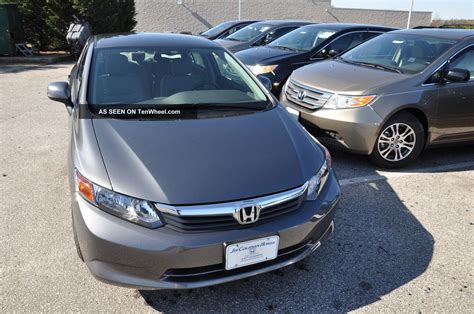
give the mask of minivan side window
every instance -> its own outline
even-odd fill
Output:
[[[471,47],[462,52],[462,53],[454,58],[450,63],[450,69],[452,69],[456,68],[468,70],[470,73],[470,78],[473,79],[474,77],[474,46],[471,46]]]
[[[365,41],[369,38],[373,37],[377,34],[365,32],[354,32],[343,35],[336,39],[321,50],[313,58],[326,58],[329,51],[334,50],[340,53],[345,51],[356,46]]]

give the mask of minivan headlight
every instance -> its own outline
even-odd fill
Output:
[[[327,180],[330,169],[332,166],[332,160],[329,152],[324,146],[320,146],[324,149],[325,156],[325,160],[323,164],[315,175],[308,181],[307,196],[307,200],[316,200],[320,192],[324,186]]]
[[[158,214],[150,202],[133,198],[122,194],[117,193],[92,183],[83,176],[76,170],[76,188],[79,194],[84,198],[106,212],[113,215],[140,225],[150,228],[155,228],[161,226],[162,224]]]
[[[257,76],[258,75],[267,73],[271,73],[274,74],[274,70],[279,66],[277,65],[247,65],[247,66],[253,74]]]
[[[354,108],[363,107],[373,102],[377,95],[359,96],[349,96],[334,94],[327,101],[324,105],[324,108],[331,109],[337,109]]]

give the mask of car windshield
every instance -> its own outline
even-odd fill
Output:
[[[171,105],[197,105],[202,104],[228,107],[232,104],[236,107],[258,109],[265,109],[269,104],[269,100],[262,90],[252,78],[236,61],[231,55],[221,48],[198,48],[194,49],[152,48],[99,48],[94,51],[88,94],[88,101],[91,106],[98,105],[156,105],[160,107]]]
[[[234,33],[227,37],[226,36],[226,40],[243,41],[248,41],[253,39],[257,37],[268,30],[273,26],[268,24],[262,23],[255,23],[250,25],[249,25]]]
[[[202,35],[207,36],[212,36],[216,35],[220,33],[226,29],[230,27],[235,23],[233,22],[224,22],[213,27],[202,33]]]
[[[456,43],[455,40],[410,34],[396,33],[387,33],[370,40],[354,48],[341,56],[343,61],[359,64],[363,66],[371,66],[376,67],[382,70],[394,71],[411,74],[419,73],[436,60],[439,56]]]
[[[315,26],[306,26],[295,30],[277,39],[267,46],[271,47],[294,50],[301,51],[310,51],[331,36],[336,33],[336,30],[325,29]]]

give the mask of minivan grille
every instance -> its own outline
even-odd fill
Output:
[[[195,232],[198,231],[210,231],[227,230],[230,228],[241,228],[250,227],[273,218],[295,211],[299,208],[305,197],[306,193],[303,194],[275,205],[264,208],[261,210],[259,219],[254,223],[243,225],[239,224],[232,215],[190,216],[180,216],[165,212],[161,212],[164,222],[173,228],[178,230]]]
[[[292,80],[290,80],[286,89],[286,95],[288,99],[292,102],[298,105],[311,110],[315,110],[320,109],[333,94],[309,87],[305,85],[296,82]]]

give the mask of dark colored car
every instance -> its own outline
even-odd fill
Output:
[[[180,289],[208,286],[251,276],[292,264],[314,252],[333,231],[333,219],[340,191],[328,151],[321,145],[281,106],[248,69],[218,44],[197,36],[149,33],[92,36],[71,73],[70,82],[49,83],[48,95],[51,99],[65,103],[70,114],[69,177],[74,235],[79,256],[97,278],[106,282],[142,288]],[[132,58],[138,54],[145,57],[140,64]]]
[[[424,148],[437,144],[474,143],[474,32],[470,30],[438,29],[416,29],[395,31],[378,36],[333,59],[306,66],[294,71],[287,82],[281,95],[281,100],[289,109],[299,115],[302,123],[316,132],[323,143],[358,153],[368,155],[376,165],[388,168],[401,167],[418,157]]]
[[[238,20],[234,21],[230,21],[224,22],[213,27],[199,34],[208,39],[213,40],[218,39],[222,39],[232,34],[246,26],[260,21],[257,20]]]
[[[395,29],[391,28],[367,25],[332,23],[328,24],[317,24],[304,26],[289,33],[277,39],[265,46],[252,48],[236,53],[236,57],[250,68],[255,75],[263,75],[270,79],[273,85],[272,92],[278,97],[282,87],[292,72],[297,69],[305,65],[335,56],[371,38]]]
[[[223,39],[216,40],[217,43],[226,48],[233,53],[254,47],[268,44],[278,38],[293,30],[305,25],[312,24],[311,22],[292,20],[270,20],[256,23],[247,26]]]

